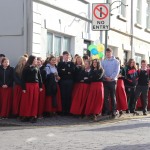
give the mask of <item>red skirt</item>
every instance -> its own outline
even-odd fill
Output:
[[[136,108],[137,109],[142,108],[142,100],[141,102],[142,98],[141,96],[140,96],[137,101]]]
[[[126,95],[124,83],[122,79],[118,79],[117,83],[116,94],[117,108],[119,111],[122,110],[127,110],[128,109],[127,96]]]
[[[33,117],[37,116],[38,112],[38,108],[39,94],[39,84],[37,83],[26,83],[26,93],[22,93],[21,103],[20,106],[20,110],[19,115],[23,117]]]
[[[43,90],[39,93],[39,97],[38,110],[38,116],[42,116],[44,111],[45,97],[45,86],[43,83],[42,88]]]
[[[104,102],[104,90],[103,83],[101,82],[92,82],[89,88],[89,92],[86,105],[85,114],[88,115],[94,114],[95,115],[102,113],[103,104]]]
[[[13,110],[12,111],[13,115],[19,115],[20,104],[22,95],[22,89],[20,85],[15,85],[14,89],[13,102]]]
[[[73,94],[72,104],[71,106],[70,113],[77,115],[79,115],[84,114],[85,110],[84,112],[88,96],[89,90],[89,84],[81,83],[79,83],[78,86],[78,88],[74,89]]]
[[[12,106],[13,94],[13,88],[12,87],[4,88],[0,87],[0,117],[8,117],[10,114]]]
[[[57,83],[57,93],[56,97],[57,103],[57,107],[55,108],[53,108],[52,103],[52,97],[50,96],[46,96],[45,105],[44,111],[47,112],[61,112],[62,111],[62,107],[61,96],[59,85]]]

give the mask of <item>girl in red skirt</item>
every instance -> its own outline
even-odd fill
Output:
[[[116,89],[116,97],[117,105],[117,109],[119,112],[121,116],[123,112],[121,111],[126,111],[128,108],[127,98],[124,84],[124,78],[122,77],[122,73],[123,67],[120,67],[120,72],[118,78]],[[120,63],[121,66],[121,61],[117,56],[116,60],[117,58]]]
[[[26,57],[22,56],[19,61],[16,67],[15,66],[14,74],[14,78],[15,84],[14,88],[13,101],[13,108],[12,112],[14,116],[18,116],[19,115],[20,103],[22,95],[22,89],[21,85],[22,85],[21,77],[23,69],[26,63],[27,59]]]
[[[39,92],[42,91],[42,81],[40,72],[38,68],[36,67],[37,63],[37,59],[36,57],[31,55],[28,60],[23,70],[22,75],[22,82],[23,82],[22,86],[23,90],[20,107],[20,111],[19,113],[20,117],[23,117],[22,121],[28,121],[30,118],[31,123],[35,123],[37,120],[38,108],[39,96]]]
[[[12,100],[13,84],[13,73],[14,69],[13,68],[9,66],[9,62],[8,58],[4,57],[1,62],[0,69],[0,116],[1,118],[5,118],[9,117],[11,110],[12,104]]]
[[[80,82],[78,88],[75,88],[73,92],[73,96],[72,103],[70,111],[71,114],[78,115],[84,115],[85,113],[85,108],[88,96],[89,90],[89,86],[90,80],[89,78],[91,70],[90,67],[90,61],[86,60],[85,62],[85,66],[84,70],[81,71],[78,75],[79,80]]]
[[[92,62],[91,72],[90,77],[91,83],[90,85],[88,97],[86,105],[85,113],[87,116],[90,115],[94,115],[94,120],[97,120],[97,115],[102,113],[103,104],[104,100],[104,92],[102,79],[104,72],[102,68],[100,66],[100,62],[98,60],[94,59]]]
[[[39,57],[37,59],[37,66],[40,70],[41,75],[43,84],[42,83],[42,88],[43,90],[39,93],[39,97],[38,112],[38,117],[39,119],[43,118],[44,109],[45,103],[45,89],[46,75],[45,65],[43,64],[42,59],[43,58]]]
[[[56,66],[56,58],[53,56],[52,55],[49,59],[49,61],[46,66],[45,68],[46,70],[46,75],[47,73],[45,88],[46,86],[46,95],[45,108],[45,112],[52,114],[56,114],[56,112],[60,112],[62,111],[62,107],[61,98],[60,89],[58,85],[58,81],[60,80],[60,76],[59,78],[58,73]]]

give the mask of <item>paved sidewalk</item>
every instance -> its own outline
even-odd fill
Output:
[[[4,119],[0,120],[0,126],[56,126],[73,125],[78,125],[87,124],[91,123],[91,124],[95,122],[94,120],[90,118],[82,118],[71,116],[55,116],[51,117],[47,117],[42,119],[38,119],[37,123],[23,122],[22,122],[18,119],[11,118],[7,119]],[[146,117],[142,115],[142,112],[138,112],[139,114],[139,116],[131,114],[128,114],[124,113],[123,115],[119,116],[119,115],[114,119],[113,120],[111,116],[99,116],[97,121],[96,122],[104,122],[122,120],[126,120],[134,118],[139,118]],[[150,117],[150,114],[148,114],[147,117],[149,117]]]

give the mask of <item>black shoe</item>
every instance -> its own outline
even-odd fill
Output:
[[[126,110],[126,113],[129,114],[131,112],[128,110]]]
[[[29,120],[30,119],[26,117],[22,117],[24,118],[21,118],[21,122],[28,122]]]
[[[129,112],[135,115],[139,115],[139,113],[135,111],[131,111]]]
[[[34,118],[31,118],[30,122],[32,123],[36,123],[37,122],[37,118],[33,117]]]
[[[147,116],[147,112],[143,112],[143,115],[146,116]]]

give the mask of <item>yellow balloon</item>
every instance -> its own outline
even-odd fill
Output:
[[[98,44],[97,46],[98,52],[103,52],[105,48],[103,44]]]
[[[99,55],[93,55],[92,58],[92,60],[97,59],[99,59]]]

